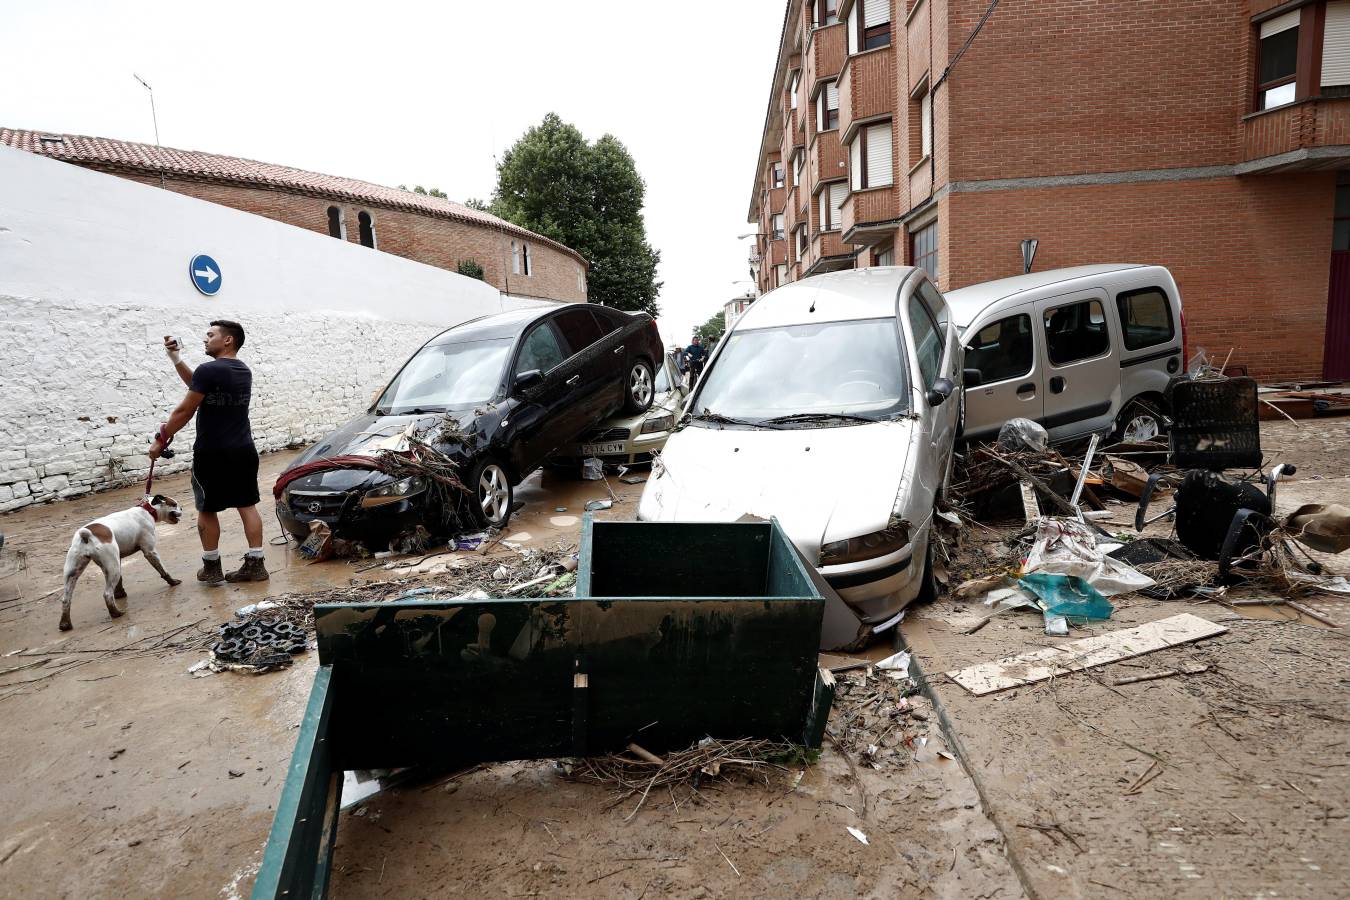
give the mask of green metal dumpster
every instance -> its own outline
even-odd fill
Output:
[[[315,605],[320,666],[254,890],[253,897],[322,896],[326,890],[343,770],[426,766],[451,767],[479,762],[584,755],[618,750],[637,737],[653,751],[685,746],[705,736],[770,738],[819,747],[832,695],[832,681],[816,667],[824,601],[778,523],[600,523],[584,519],[575,598]]]

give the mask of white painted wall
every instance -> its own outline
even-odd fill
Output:
[[[145,478],[148,439],[186,391],[161,349],[163,334],[179,336],[192,351],[183,355],[190,365],[201,364],[200,339],[212,318],[237,319],[247,331],[241,358],[253,369],[252,427],[260,451],[313,441],[352,416],[417,347],[437,331],[473,317],[520,305],[483,282],[225,207],[0,146],[0,412],[0,512]],[[203,297],[189,281],[188,262],[202,252],[218,261],[225,281],[216,297]],[[156,472],[184,469],[191,461],[192,425],[175,439],[176,458],[157,465]]]

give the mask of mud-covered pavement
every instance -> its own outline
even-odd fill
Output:
[[[1112,619],[1073,629],[1068,638],[1046,637],[1039,613],[1006,612],[973,634],[963,634],[987,612],[981,604],[945,598],[910,615],[902,629],[945,708],[958,742],[1030,891],[1040,896],[1343,897],[1350,872],[1344,850],[1350,843],[1350,643],[1350,600],[1314,594],[1301,601],[1343,625],[1333,630],[1284,607],[1235,607],[1192,601],[1164,602],[1135,595],[1119,599]],[[978,698],[938,673],[1161,619],[1186,611],[1226,626],[1225,635]],[[1350,419],[1263,424],[1263,444],[1273,461],[1298,464],[1299,480],[1280,486],[1277,509],[1285,514],[1304,502],[1350,502]],[[1207,672],[1116,686],[1115,679],[1202,665]],[[1134,506],[1122,506],[1104,527],[1111,532],[1129,531]],[[1346,559],[1320,557],[1335,572],[1350,570]],[[1269,595],[1250,591],[1233,595],[1251,599]],[[977,532],[974,544],[993,541]]]
[[[268,546],[269,583],[206,588],[193,581],[200,555],[192,519],[157,530],[165,567],[184,584],[168,588],[142,559],[131,558],[125,571],[128,613],[114,622],[103,609],[98,572],[86,571],[72,604],[73,632],[58,632],[59,596],[53,593],[72,531],[92,518],[137,502],[140,487],[125,488],[0,518],[10,544],[27,552],[28,569],[2,586],[22,591],[22,601],[0,605],[0,703],[6,750],[5,820],[0,823],[0,897],[246,896],[257,869],[317,660],[310,651],[288,669],[260,676],[186,674],[203,653],[168,650],[107,654],[139,639],[212,627],[229,619],[236,608],[264,597],[404,576],[358,561],[305,562],[285,546]],[[828,746],[817,765],[779,772],[771,784],[706,784],[698,796],[653,797],[636,816],[605,787],[566,781],[549,762],[508,763],[380,794],[342,813],[331,893],[347,897],[396,895],[745,896],[763,894],[1016,897],[1022,894],[996,830],[982,812],[972,784],[945,749],[933,716],[918,700],[907,730],[932,737],[915,752],[895,739],[896,757],[882,770],[859,766]],[[517,493],[526,505],[513,520],[505,539],[526,548],[576,543],[583,503],[608,496],[602,484],[535,475]],[[630,518],[642,488],[608,479],[619,501],[601,517]],[[222,516],[226,567],[245,549],[239,524]],[[263,495],[292,453],[265,456],[260,477]],[[190,500],[185,474],[158,480],[156,490]],[[281,544],[279,525],[264,515],[268,541]],[[93,660],[64,672],[63,660]],[[851,825],[868,837],[866,846],[848,832]],[[516,552],[500,544],[490,552],[506,557]],[[882,642],[872,656],[891,652]]]

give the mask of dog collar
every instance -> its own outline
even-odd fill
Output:
[[[150,502],[146,501],[142,501],[138,506],[145,511],[150,514],[153,520],[158,520],[157,512]]]

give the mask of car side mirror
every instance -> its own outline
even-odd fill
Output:
[[[974,368],[965,368],[963,371],[963,382],[966,387],[973,387],[981,385],[983,380],[981,370]]]
[[[531,369],[517,374],[514,383],[514,391],[520,393],[528,390],[540,384],[544,379],[542,371],[535,369]]]
[[[934,383],[931,389],[926,392],[926,399],[930,406],[939,406],[952,394],[955,389],[953,382],[949,379],[945,377],[939,377]]]

